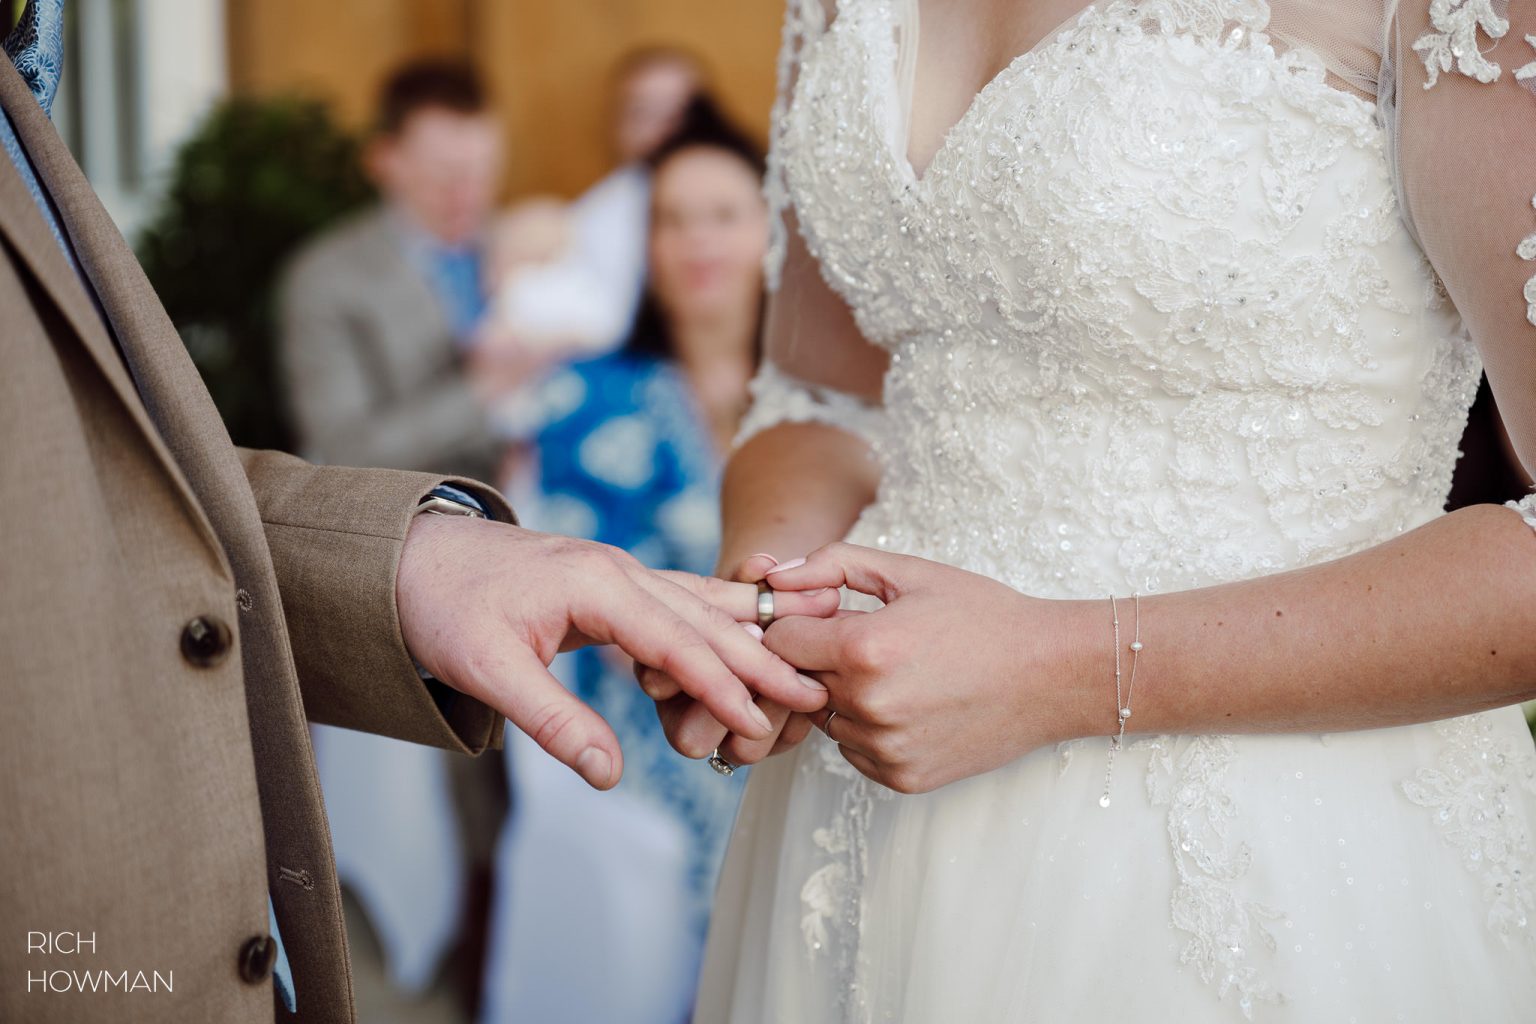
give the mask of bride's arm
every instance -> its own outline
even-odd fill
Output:
[[[1262,578],[1140,599],[1140,650],[1126,731],[1160,733],[1328,732],[1389,726],[1453,717],[1536,697],[1536,508],[1530,525],[1504,507],[1477,506],[1452,513],[1374,548],[1338,560]],[[1048,743],[1118,731],[1110,602],[1039,600],[951,566],[839,543],[812,554],[805,565],[772,574],[774,585],[785,590],[843,585],[881,597],[883,610],[829,620],[787,619],[773,625],[765,640],[772,651],[827,683],[831,695],[817,722],[837,711],[830,733],[851,763],[877,781],[903,792],[921,792],[995,768]],[[1123,681],[1128,685],[1136,603],[1123,593],[1118,603]]]
[[[879,428],[881,389],[887,356],[863,339],[845,303],[823,281],[814,258],[806,249],[791,213],[788,218],[787,250],[779,284],[770,297],[765,323],[765,362],[752,386],[754,400],[726,469],[722,493],[723,538],[719,566],[729,574],[749,556],[763,551],[784,558],[841,538],[874,495],[879,476],[868,442]]]

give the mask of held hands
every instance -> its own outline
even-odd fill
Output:
[[[1099,731],[1092,698],[1079,681],[1091,673],[1093,652],[1076,652],[1073,638],[1093,635],[1092,607],[1082,602],[1050,601],[1028,597],[994,580],[939,563],[846,544],[833,544],[810,555],[802,564],[788,563],[767,574],[778,601],[841,586],[880,598],[886,606],[871,613],[843,611],[828,619],[780,614],[763,639],[768,650],[828,686],[827,706],[812,715],[855,769],[898,792],[920,793],[999,767],[1040,746]],[[779,714],[759,700],[780,732],[776,739],[736,736],[722,746],[722,755],[742,764],[803,739],[802,715]],[[663,720],[676,747],[684,753],[696,753],[705,732],[699,707],[663,709]]]
[[[751,740],[771,739],[776,730],[752,698],[801,711],[818,710],[826,700],[826,690],[808,683],[741,626],[757,618],[755,585],[649,570],[619,549],[476,519],[427,515],[416,517],[407,536],[396,583],[396,599],[405,646],[427,671],[448,685],[497,709],[550,753],[600,790],[618,783],[623,760],[616,737],[605,721],[557,682],[546,668],[556,653],[592,643],[614,643],[642,665],[654,666],[712,718]],[[786,615],[831,615],[837,604],[836,591],[807,588],[779,599]]]

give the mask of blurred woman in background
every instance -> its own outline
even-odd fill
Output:
[[[691,105],[679,131],[653,155],[653,196],[648,245],[649,283],[627,343],[614,354],[567,365],[544,383],[528,482],[513,486],[526,524],[623,547],[651,567],[710,573],[717,555],[719,468],[747,402],[747,384],[756,368],[767,216],[761,193],[761,150],[702,98]],[[721,778],[671,750],[651,702],[635,685],[629,666],[610,655],[576,652],[556,662],[556,672],[612,724],[625,750],[626,772],[615,792],[600,794],[512,753],[513,817],[502,839],[496,921],[487,976],[486,1021],[527,1020],[677,1024],[689,1014],[715,877],[740,794],[741,776]]]

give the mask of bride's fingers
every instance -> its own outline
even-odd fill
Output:
[[[739,622],[754,624],[757,620],[758,589],[756,583],[730,581],[667,570],[655,574],[684,588],[730,615]],[[828,617],[837,612],[841,597],[835,589],[797,587],[790,591],[773,595],[775,618],[794,616]]]
[[[858,753],[873,765],[887,765],[887,759],[881,755],[886,752],[887,744],[881,741],[889,736],[888,732],[840,712],[834,716],[831,712],[825,710],[808,715],[815,726],[842,749]]]
[[[844,587],[875,596],[888,603],[910,586],[928,563],[923,559],[845,543],[835,543],[819,549],[804,559],[782,563],[767,574],[766,580],[779,591],[792,590],[800,591]]]
[[[843,610],[833,619],[797,617],[776,621],[767,631],[763,643],[777,656],[806,673],[833,671],[843,666],[846,660],[847,631],[850,621],[873,613]]]
[[[764,578],[766,574],[779,564],[778,560],[769,554],[755,554],[743,560],[729,576],[732,580],[754,583]]]

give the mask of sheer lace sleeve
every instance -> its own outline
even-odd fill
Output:
[[[1521,514],[1526,524],[1536,531],[1536,493],[1531,493],[1519,501],[1512,501],[1505,503],[1508,507]]]
[[[1381,100],[1394,140],[1396,167],[1405,215],[1480,351],[1490,383],[1515,448],[1527,471],[1536,466],[1536,208],[1536,25],[1536,4],[1525,0],[1398,0],[1389,28]]]
[[[839,427],[868,441],[874,441],[882,413],[879,407],[847,393],[817,386],[809,382],[787,376],[772,363],[765,363],[750,385],[752,404],[740,427],[737,440],[739,444],[770,426],[787,422],[819,422]]]
[[[834,426],[869,441],[875,437],[882,417],[880,401],[886,355],[863,339],[844,301],[830,289],[800,234],[786,181],[789,140],[785,133],[802,55],[826,27],[832,15],[831,0],[788,0],[779,67],[779,92],[774,106],[765,194],[771,217],[771,237],[763,268],[770,298],[765,323],[765,361],[751,385],[753,403],[737,435],[737,446],[764,430],[783,422],[819,422]]]

